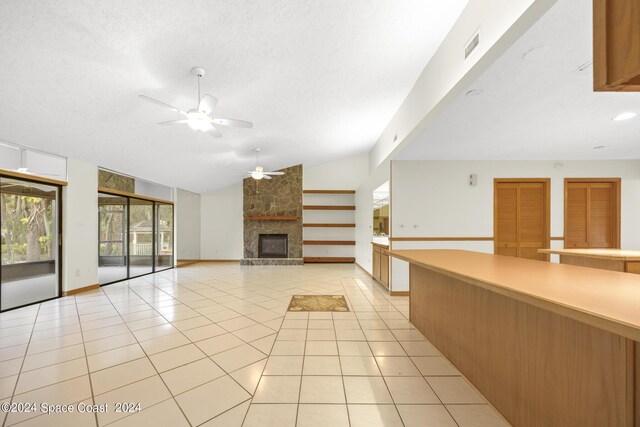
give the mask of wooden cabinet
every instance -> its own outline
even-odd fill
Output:
[[[550,216],[549,205],[549,179],[530,179],[526,180],[496,179],[494,187],[494,254],[540,260],[548,260],[548,255],[538,253],[539,249],[548,248],[550,243],[549,220]]]
[[[565,182],[565,248],[619,248],[620,242],[620,192],[620,179],[575,179],[567,178]]]
[[[389,265],[390,259],[388,251],[386,247],[377,244],[373,244],[372,263],[372,274],[375,280],[380,283],[388,289],[390,281],[389,280]]]
[[[389,264],[390,260],[389,255],[385,253],[380,253],[380,278],[379,280],[382,285],[388,289],[389,287]]]
[[[640,2],[636,0],[594,0],[593,16],[594,30],[593,40],[594,46],[593,56],[594,78],[594,91],[640,91]]]

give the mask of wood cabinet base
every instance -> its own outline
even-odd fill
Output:
[[[525,303],[420,266],[410,264],[410,320],[480,391],[507,420],[515,426],[640,426],[640,345],[632,340]]]

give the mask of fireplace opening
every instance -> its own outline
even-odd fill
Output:
[[[260,234],[259,236],[258,257],[261,258],[288,258],[288,234]]]

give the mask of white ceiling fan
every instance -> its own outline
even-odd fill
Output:
[[[263,167],[259,165],[259,158],[260,148],[256,148],[254,151],[256,152],[256,166],[255,170],[248,172],[249,176],[256,180],[267,179],[272,179],[271,176],[276,176],[286,174],[283,172],[265,172]]]
[[[248,128],[252,128],[253,124],[247,121],[212,117],[211,114],[218,101],[214,96],[207,94],[200,96],[200,78],[205,75],[205,69],[201,67],[195,67],[190,71],[197,77],[198,85],[198,98],[199,102],[197,107],[187,111],[181,110],[171,105],[144,95],[138,95],[141,99],[161,106],[182,114],[186,118],[182,119],[160,122],[161,125],[186,124],[194,130],[200,132],[206,132],[210,134],[214,137],[223,137],[222,133],[213,125],[230,126]]]

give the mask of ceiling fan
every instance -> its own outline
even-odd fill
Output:
[[[259,158],[260,148],[256,148],[254,151],[256,152],[256,162],[257,164],[255,170],[248,172],[249,176],[255,180],[268,179],[272,179],[271,176],[276,176],[286,174],[283,172],[265,172],[263,167],[259,165]]]
[[[248,128],[252,128],[253,124],[247,121],[212,117],[211,114],[218,101],[217,98],[209,94],[200,97],[200,78],[205,75],[205,69],[201,67],[196,67],[191,70],[193,75],[197,77],[198,85],[198,98],[199,102],[197,107],[187,111],[181,110],[171,105],[144,95],[139,95],[140,99],[153,103],[182,114],[186,118],[182,119],[160,122],[161,125],[186,124],[194,130],[200,132],[206,132],[215,137],[222,137],[223,135],[214,125],[230,126]]]

